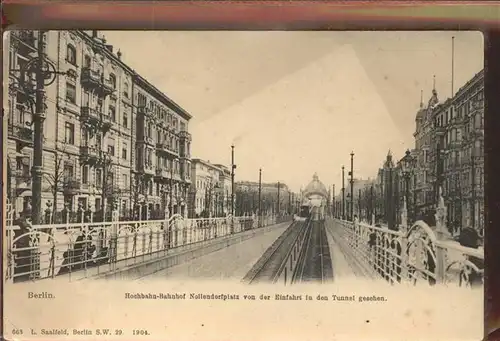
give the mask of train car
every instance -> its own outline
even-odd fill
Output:
[[[300,208],[299,212],[294,216],[295,221],[303,221],[307,220],[310,216],[310,206],[306,204],[303,204]]]

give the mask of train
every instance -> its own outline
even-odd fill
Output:
[[[310,202],[304,203],[300,206],[299,214],[295,216],[295,220],[300,221],[304,221],[310,219],[313,221],[324,221],[325,217],[325,207],[321,203],[317,203],[309,201]]]

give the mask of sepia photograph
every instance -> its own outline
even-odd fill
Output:
[[[244,300],[242,292],[279,301],[309,300],[300,290],[327,290],[329,301],[382,303],[391,299],[369,288],[380,285],[386,293],[404,289],[408,298],[428,297],[436,307],[446,291],[457,305],[473,304],[457,321],[477,318],[472,325],[445,322],[457,337],[482,329],[485,212],[484,195],[484,39],[479,31],[107,31],[88,30],[52,31],[14,30],[4,34],[4,193],[5,203],[3,271],[6,316],[19,316],[20,303],[27,312],[32,301],[63,306],[79,304],[60,291],[77,292],[82,301],[109,292],[119,295],[125,311],[137,300]],[[25,331],[22,338],[94,336],[78,329],[75,325]],[[219,297],[213,288],[236,287]],[[349,293],[349,282],[366,293]],[[94,286],[99,293],[85,294],[82,288]],[[428,309],[450,313],[453,306]],[[204,287],[202,291],[183,289],[192,285]],[[325,300],[319,293],[313,300]]]

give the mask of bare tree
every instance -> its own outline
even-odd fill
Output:
[[[65,185],[67,180],[69,180],[65,175],[65,163],[70,160],[69,154],[65,153],[67,145],[63,143],[63,147],[55,152],[55,156],[54,171],[51,173],[44,173],[45,178],[49,185],[50,190],[53,196],[52,216],[56,216],[55,215],[57,208],[57,196],[59,192],[61,192]]]

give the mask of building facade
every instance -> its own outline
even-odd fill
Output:
[[[231,174],[229,170],[226,166],[219,164],[213,164],[209,161],[205,161],[200,159],[193,159],[191,165],[191,176],[193,180],[190,190],[191,206],[190,217],[203,217],[226,216],[230,214],[231,192]]]
[[[443,141],[444,148],[443,157],[443,195],[447,206],[448,224],[454,227],[456,231],[460,227],[471,227],[478,230],[482,234],[484,230],[484,70],[477,74],[459,90],[452,99],[448,115],[436,116],[436,124],[441,125],[445,133]]]
[[[416,209],[421,214],[426,211],[431,212],[435,207],[441,191],[447,207],[447,225],[451,232],[459,234],[460,228],[471,227],[482,233],[484,229],[484,69],[478,73],[462,87],[457,92],[452,98],[440,103],[435,89],[426,109],[422,104],[416,118],[415,147],[414,157],[416,161],[414,170],[416,177],[415,189],[416,193]]]
[[[281,214],[293,212],[294,207],[294,203],[297,198],[289,189],[285,183],[261,183],[260,206],[260,211],[264,214],[280,212]],[[235,212],[240,215],[247,214],[258,213],[259,209],[259,182],[245,181],[240,181],[235,184]]]
[[[188,124],[191,116],[145,79],[139,75],[134,75],[135,123],[134,127],[136,139],[135,149],[134,194],[134,206],[157,217],[164,217],[179,214],[186,218],[188,214],[188,196],[191,180],[190,165],[191,167],[190,150],[191,137],[188,131]]]
[[[43,153],[42,208],[52,213],[52,221],[56,223],[56,216],[63,211],[75,212],[79,209],[89,209],[102,217],[114,208],[118,208],[122,218],[131,217],[137,195],[136,174],[144,172],[143,165],[138,160],[156,162],[155,158],[145,159],[140,146],[144,141],[143,130],[137,128],[144,104],[142,93],[146,98],[146,105],[157,102],[169,108],[177,126],[172,126],[170,133],[175,136],[178,164],[174,182],[180,190],[174,194],[175,200],[189,184],[190,172],[180,171],[179,168],[189,169],[189,142],[191,137],[187,131],[187,123],[191,116],[142,78],[122,61],[120,51],[115,52],[99,31],[46,31],[41,35],[36,31],[12,31],[9,35],[8,64],[9,90],[4,108],[8,128],[7,149],[8,168],[7,194],[16,213],[30,209],[31,195],[31,169],[33,162],[34,129],[31,123],[31,115],[35,102],[35,82],[37,74],[32,63],[40,54],[53,69],[53,80],[45,83],[45,118],[43,124]],[[156,117],[160,125],[171,126],[167,118]],[[146,207],[154,209],[155,198],[148,199]],[[38,47],[38,36],[45,41],[41,52]],[[153,149],[155,154],[162,154],[155,145]],[[155,167],[153,171],[153,179],[157,175]]]

